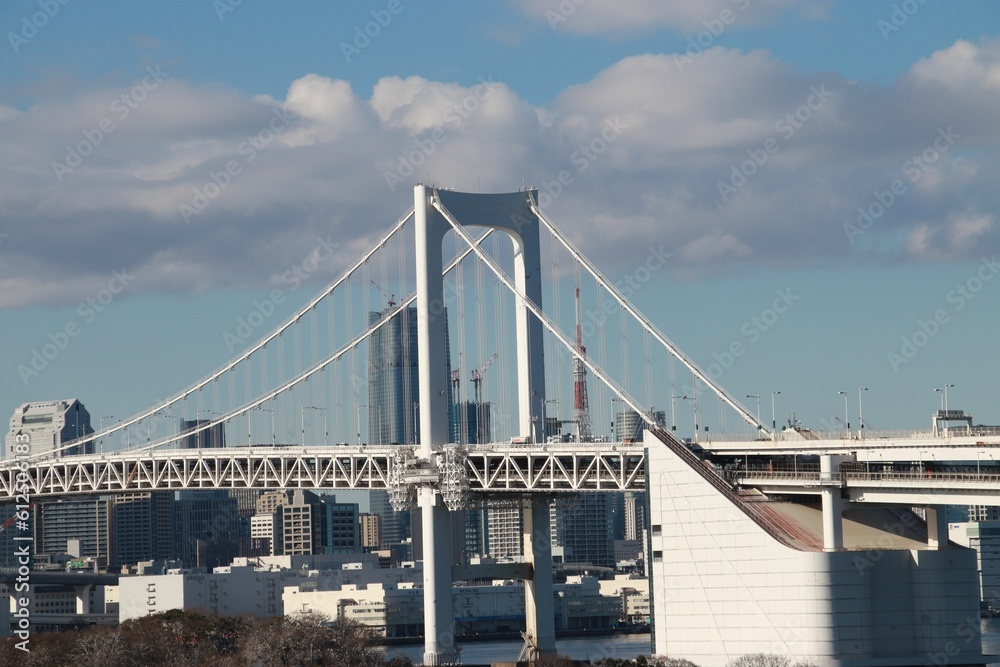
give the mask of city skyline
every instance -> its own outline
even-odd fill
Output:
[[[130,12],[113,3],[89,16],[70,3],[32,32],[34,3],[14,3],[0,15],[7,39],[0,102],[4,214],[0,224],[0,323],[7,334],[0,359],[11,380],[0,391],[0,407],[75,395],[97,416],[128,417],[217,367],[305,301],[399,216],[418,180],[475,192],[537,185],[545,208],[610,278],[632,285],[638,308],[752,411],[758,395],[768,418],[773,395],[779,424],[793,412],[809,427],[856,419],[862,386],[866,419],[880,429],[925,427],[951,384],[951,407],[970,411],[979,423],[1000,423],[989,333],[1000,324],[996,300],[996,164],[1000,61],[995,4],[974,2],[962,16],[930,3],[907,13],[900,3],[718,2],[612,11],[612,3],[590,0],[569,12],[522,1],[446,12],[438,8],[325,8],[309,20],[287,8],[181,6]],[[269,35],[279,47],[268,59],[237,42],[237,35]],[[636,282],[637,270],[656,253],[664,258],[646,282]]]

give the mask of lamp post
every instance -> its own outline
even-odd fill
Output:
[[[100,423],[100,429],[103,434],[104,426],[104,419],[114,419],[114,416],[99,416]],[[103,453],[103,437],[99,441],[99,453]]]
[[[275,413],[274,409],[265,408],[259,407],[254,408],[259,411],[265,412],[269,412],[271,414],[272,436],[272,447],[276,446],[275,419]]]
[[[357,443],[360,447],[361,443],[361,419],[360,414],[363,407],[367,408],[369,406],[366,404],[358,404],[356,407],[357,423]]]
[[[326,427],[327,417],[327,409],[323,407],[313,406],[301,406],[300,410],[301,426],[301,443],[304,448],[306,446],[305,439],[305,427],[304,416],[305,410],[319,410],[324,412],[324,423],[325,429],[323,445],[328,446],[328,427]]]
[[[776,396],[781,394],[781,391],[773,390],[771,391],[772,405],[772,441],[777,440],[776,419],[775,414]]]
[[[946,437],[948,432],[949,422],[947,417],[948,409],[948,388],[953,388],[955,384],[946,384],[941,388],[934,389],[934,391],[942,394],[942,411],[945,415],[945,424],[944,428]]]
[[[759,393],[754,395],[746,395],[745,398],[752,398],[756,400],[756,414],[758,432],[761,428],[760,421],[760,397]]]
[[[418,414],[419,402],[413,402],[413,417],[412,440],[412,444],[416,445],[419,437],[418,432]]]
[[[611,426],[610,441],[616,441],[615,426],[617,420],[618,412],[615,404],[621,401],[621,399],[617,397],[611,397],[611,403],[612,415]]]
[[[556,414],[558,417],[558,399],[543,399],[542,404],[543,428],[543,434],[546,441],[551,434],[549,432],[549,425],[547,413],[547,404],[552,403],[556,404]],[[477,432],[479,429],[478,422],[477,424]]]
[[[698,439],[698,427],[699,429],[697,410],[697,401],[696,397],[684,395],[680,396],[672,396],[672,402],[674,399],[687,400],[691,400],[694,406],[694,437],[691,442],[696,442]]]
[[[848,392],[846,391],[839,391],[838,394],[844,396],[845,406],[845,427],[847,431],[849,437],[850,431],[849,413]]]
[[[868,387],[859,387],[858,393],[859,395],[859,436],[862,440],[864,436],[863,405],[863,392],[868,391]]]

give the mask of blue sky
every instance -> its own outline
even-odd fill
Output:
[[[997,218],[1000,113],[1000,6],[992,2],[830,2],[779,0],[662,3],[650,0],[310,3],[184,1],[139,7],[129,3],[17,2],[0,7],[0,370],[0,414],[25,401],[78,396],[95,415],[126,416],[194,381],[230,357],[222,334],[328,233],[341,248],[285,305],[289,313],[333,277],[405,209],[418,179],[466,190],[502,191],[550,182],[564,169],[573,171],[573,183],[548,208],[555,221],[612,279],[634,269],[637,249],[665,243],[675,260],[636,299],[643,312],[705,368],[738,341],[747,349],[719,379],[736,396],[782,390],[778,415],[793,411],[809,425],[842,413],[841,391],[868,385],[865,414],[879,429],[924,427],[938,400],[933,388],[952,382],[951,401],[987,423],[1000,423],[995,333],[1000,327],[1000,280],[992,280],[1000,235]],[[183,206],[213,173],[235,158],[243,173],[203,210],[185,219]],[[416,174],[388,187],[400,157],[441,127],[451,136]],[[570,156],[615,119],[624,128],[605,154],[578,172]],[[73,322],[81,329],[38,375],[24,379],[17,369]],[[744,328],[788,288],[801,298],[752,342]],[[274,142],[250,155],[241,142],[273,119],[286,113]],[[447,112],[485,81],[489,95],[459,124]],[[892,358],[927,329],[935,331],[904,363]],[[100,313],[79,305],[121,286]],[[354,39],[378,16],[384,21],[368,44]],[[94,143],[77,166],[70,148]]]

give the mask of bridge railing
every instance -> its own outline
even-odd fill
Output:
[[[917,485],[929,482],[971,483],[980,484],[995,484],[1000,492],[1000,473],[992,472],[947,472],[925,471],[893,471],[889,472],[877,471],[870,472],[856,471],[822,474],[817,470],[797,470],[782,469],[778,470],[753,469],[735,471],[732,476],[737,483],[752,486],[759,480],[813,482],[826,481],[847,483],[884,482],[903,482]]]

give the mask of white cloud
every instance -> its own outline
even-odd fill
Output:
[[[824,0],[678,0],[667,2],[660,0],[541,0],[513,0],[513,4],[531,19],[554,29],[586,34],[607,33],[615,35],[638,32],[643,33],[660,28],[671,28],[686,31],[705,30],[705,24],[725,18],[724,27],[738,23],[749,25],[765,21],[782,12],[796,10],[801,17],[809,19],[826,17],[830,3]]]
[[[676,254],[670,269],[693,275],[711,263],[724,266],[832,261],[860,251],[845,238],[843,226],[899,178],[907,188],[867,232],[869,239],[894,238],[898,256],[915,262],[968,257],[1000,249],[1000,236],[988,211],[998,210],[998,91],[990,82],[1000,66],[999,43],[957,43],[916,63],[898,82],[884,87],[843,80],[834,74],[810,76],[763,52],[711,48],[681,72],[672,53],[625,57],[588,81],[562,91],[544,108],[531,105],[498,80],[467,86],[415,77],[381,79],[366,100],[345,82],[311,74],[290,83],[285,99],[251,97],[217,86],[196,87],[170,77],[124,119],[112,114],[111,104],[123,91],[102,88],[62,103],[41,103],[21,111],[0,106],[0,232],[7,234],[0,257],[1,304],[79,303],[116,268],[136,269],[135,291],[179,291],[263,285],[310,253],[316,236],[334,235],[343,254],[316,273],[318,280],[331,276],[408,207],[410,187],[420,180],[467,191],[508,191],[524,183],[537,185],[549,200],[549,211],[586,253],[613,275],[635,261],[635,248],[662,243]],[[81,145],[106,116],[116,125],[60,183],[51,167]],[[916,181],[909,180],[903,164],[926,150],[947,126],[959,137]],[[200,194],[213,193],[187,224],[179,209]],[[720,197],[720,182],[735,188],[725,200]],[[821,105],[812,97],[821,89],[829,93]],[[746,182],[733,187],[734,168]]]

